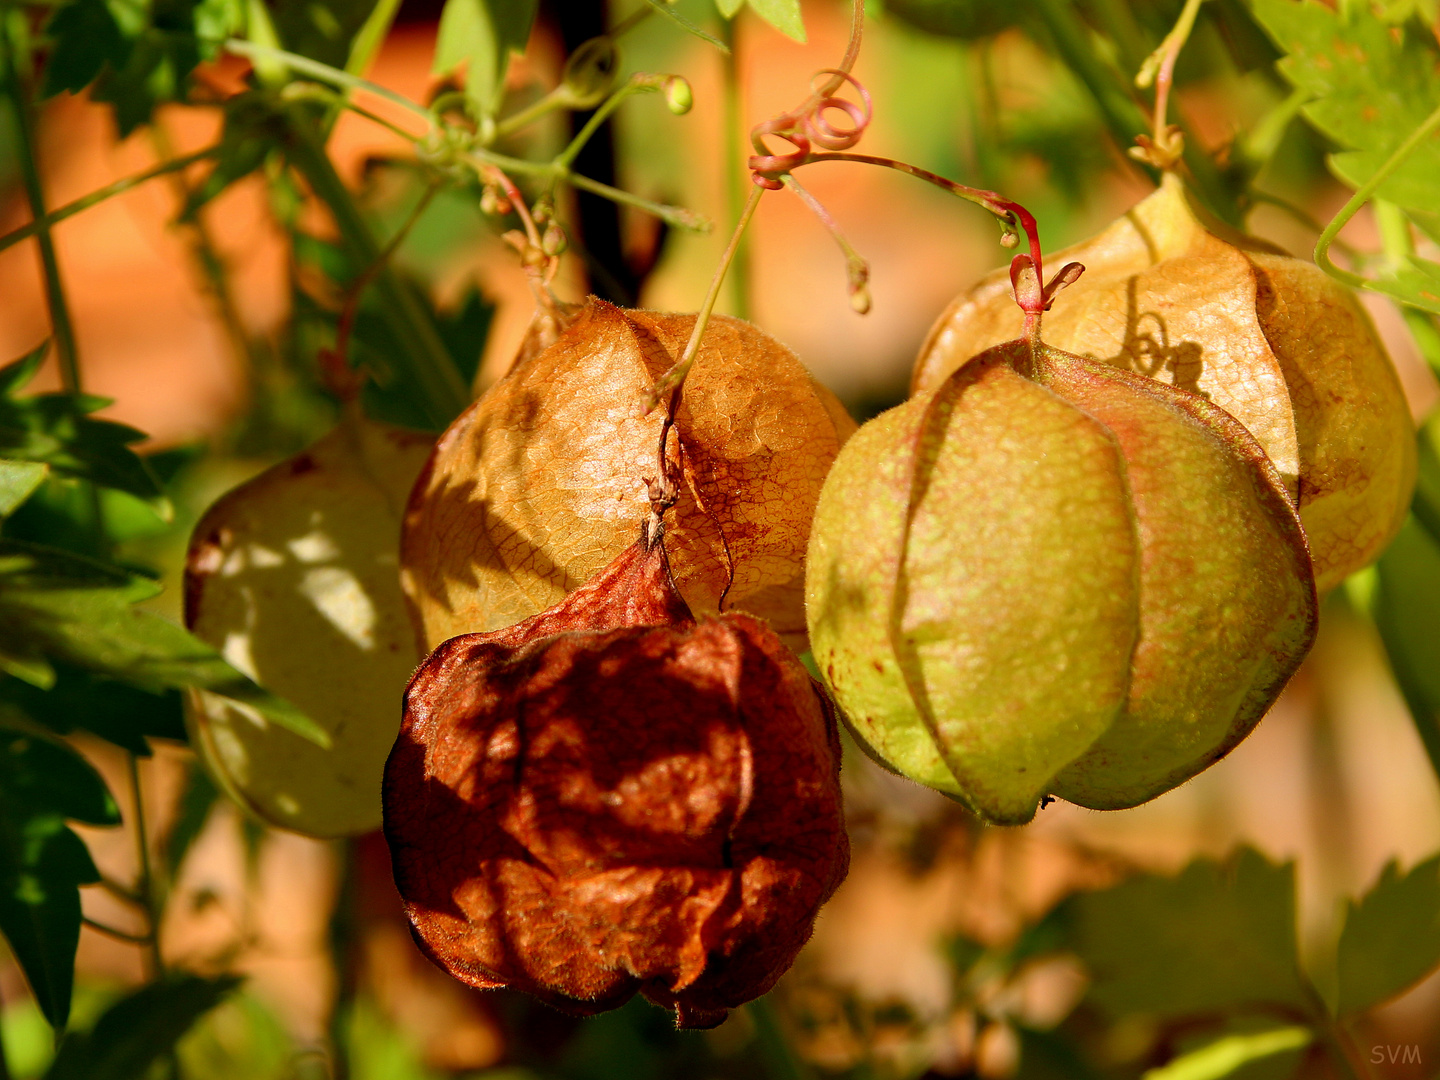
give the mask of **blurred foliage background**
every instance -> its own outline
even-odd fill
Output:
[[[8,0],[0,6],[0,356],[27,358],[0,371],[0,924],[0,1079],[185,1077],[191,1080],[765,1077],[1359,1078],[1440,1077],[1440,428],[1422,426],[1436,399],[1440,179],[1434,138],[1386,162],[1440,107],[1435,0],[1208,0],[1178,66],[1176,107],[1192,189],[1216,216],[1303,255],[1355,190],[1390,168],[1331,251],[1371,285],[1363,297],[1396,363],[1420,429],[1422,476],[1412,519],[1382,561],[1328,598],[1318,647],[1270,716],[1241,748],[1193,782],[1136,810],[1103,815],[1055,803],[1024,829],[986,829],[941,797],[847,756],[845,778],[854,867],[796,966],[771,995],[708,1033],[675,1033],[667,1014],[640,1001],[581,1022],[504,992],[474,993],[433,970],[410,943],[379,834],[341,844],[265,829],[217,792],[185,745],[181,692],[221,687],[290,724],[282,705],[176,629],[188,530],[216,495],[323,434],[338,417],[335,371],[324,362],[342,318],[354,317],[349,362],[368,371],[367,414],[435,432],[507,366],[534,307],[487,174],[417,131],[413,112],[366,90],[351,97],[392,125],[341,107],[337,69],[421,104],[510,161],[550,162],[590,113],[543,105],[588,73],[565,63],[585,41],[614,31],[617,70],[683,75],[695,108],[676,117],[656,94],[628,98],[573,158],[574,172],[618,191],[615,200],[560,184],[555,211],[570,236],[556,291],[663,309],[697,308],[747,189],[748,126],[791,106],[845,48],[849,5],[819,0],[436,0]],[[1180,0],[876,0],[856,73],[876,102],[864,149],[1003,193],[1030,208],[1050,249],[1093,234],[1154,186],[1125,150],[1150,122],[1133,75],[1180,15]],[[787,342],[862,420],[902,398],[914,352],[946,302],[1007,256],[987,215],[895,172],[831,165],[806,180],[871,266],[872,313],[851,312],[843,257],[819,222],[788,192],[766,197],[719,303]],[[544,177],[514,175],[533,200]]]

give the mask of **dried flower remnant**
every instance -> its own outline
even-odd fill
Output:
[[[636,478],[653,472],[663,410],[644,415],[639,404],[680,354],[694,324],[695,315],[626,311],[593,299],[546,350],[523,358],[443,434],[411,497],[402,539],[402,580],[426,650],[457,634],[498,629],[544,610],[597,572],[631,543],[633,522],[644,512],[646,489]],[[735,608],[764,617],[791,647],[804,648],[803,561],[813,510],[824,477],[854,423],[833,395],[817,384],[789,350],[748,322],[716,315],[709,324],[669,444],[681,491],[666,533],[677,586],[691,608],[702,615]]]
[[[454,637],[432,652],[409,685],[402,731],[388,762],[384,786],[385,826],[400,891],[419,946],[440,966],[470,986],[520,989],[568,1011],[588,1014],[616,1007],[637,992],[677,1011],[680,1027],[712,1027],[732,1008],[767,991],[808,939],[817,910],[843,878],[849,857],[838,784],[839,749],[833,716],[822,693],[774,633],[758,619],[738,613],[695,621],[670,578],[664,544],[633,543],[597,576],[554,607],[505,630]]]
[[[1398,380],[1368,318],[1349,290],[1309,262],[1286,256],[1262,242],[1199,219],[1176,176],[1167,173],[1160,188],[1094,238],[1051,257],[1082,262],[1087,271],[1044,322],[1049,344],[1194,391],[1230,413],[1246,427],[1270,457],[1299,508],[1322,593],[1378,556],[1405,517],[1415,481],[1415,451],[1411,420]],[[996,272],[952,304],[933,328],[914,368],[913,390],[929,390],[976,354],[1014,336],[1008,277]]]

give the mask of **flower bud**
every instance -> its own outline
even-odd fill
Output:
[[[693,92],[688,80],[675,74],[667,77],[662,85],[662,90],[668,110],[677,115],[683,115],[689,112],[693,105]]]

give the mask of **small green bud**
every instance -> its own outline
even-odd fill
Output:
[[[662,85],[662,89],[668,109],[675,115],[683,115],[689,112],[693,105],[693,92],[691,86],[685,78],[677,75],[667,77]]]
[[[568,248],[568,239],[564,230],[552,221],[544,232],[542,238],[542,249],[547,256],[555,257],[563,253]]]

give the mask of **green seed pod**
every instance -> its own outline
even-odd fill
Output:
[[[888,767],[956,798],[996,824],[1023,824],[1048,794],[1099,810],[1132,807],[1178,785],[1228,752],[1255,726],[1309,649],[1317,623],[1315,587],[1303,531],[1273,465],[1238,421],[1195,394],[1042,345],[1014,341],[977,355],[927,392],[867,423],[843,448],[820,494],[807,560],[807,619],[816,661],[860,743]]]

